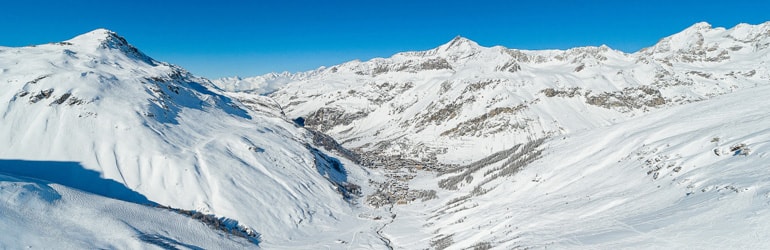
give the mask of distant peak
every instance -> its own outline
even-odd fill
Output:
[[[754,25],[746,23],[740,23],[735,26],[730,29],[732,30],[753,29],[765,29],[770,28],[770,21]]]
[[[441,51],[459,50],[463,50],[471,48],[476,48],[480,47],[477,43],[471,40],[464,37],[457,35],[459,36],[457,36],[447,43],[439,47]]]
[[[473,42],[470,39],[463,37],[459,35],[457,35],[449,42],[450,44],[453,43],[458,43]]]
[[[99,28],[92,31],[86,33],[86,34],[101,35],[106,37],[107,36],[117,35],[116,34],[116,33],[110,30],[103,28]]]
[[[684,30],[694,30],[698,31],[703,30],[708,30],[712,29],[712,25],[706,22],[699,22],[697,23],[696,23]]]
[[[688,40],[689,41],[695,39],[697,40],[699,36],[708,31],[712,30],[711,24],[704,22],[698,22],[679,32],[668,37],[662,39],[660,43],[667,44],[672,43],[685,44],[689,44]]]

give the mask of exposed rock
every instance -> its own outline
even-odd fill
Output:
[[[326,131],[339,125],[349,125],[354,121],[361,118],[365,117],[369,114],[362,112],[352,114],[346,113],[343,109],[331,107],[322,107],[316,111],[305,118],[305,126],[316,129],[320,131]]]
[[[52,89],[48,89],[40,91],[39,93],[31,96],[29,100],[30,103],[35,103],[43,99],[45,99],[50,98],[54,90],[54,89],[50,88]]]

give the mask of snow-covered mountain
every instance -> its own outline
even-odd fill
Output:
[[[214,84],[226,91],[235,92],[244,92],[262,94],[268,94],[273,92],[291,82],[304,79],[322,71],[322,70],[294,73],[287,72],[277,73],[270,73],[260,76],[244,78],[240,77],[227,77],[213,80]]]
[[[195,76],[179,67],[152,59],[113,32],[99,29],[64,42],[18,48],[0,47],[0,248],[180,248],[356,249],[679,248],[767,248],[770,195],[766,159],[770,150],[770,103],[765,96],[770,95],[770,23],[717,29],[701,22],[636,53],[628,54],[604,46],[538,51],[481,46],[461,36],[429,51],[407,52],[363,62],[356,61],[303,73],[277,73],[258,77],[209,80]]]
[[[387,176],[386,180],[370,180],[373,193],[364,193],[366,204],[391,212],[392,217],[378,232],[394,248],[404,249],[571,248],[766,248],[770,243],[764,240],[769,186],[764,184],[767,148],[768,103],[763,96],[770,93],[770,22],[757,25],[742,24],[726,30],[701,22],[631,55],[604,46],[534,51],[482,46],[462,36],[429,51],[407,52],[363,62],[355,61],[299,74],[267,75],[243,82],[272,82],[268,91],[258,84],[230,95],[240,99],[261,94],[271,97],[287,116],[312,129],[329,135],[355,154],[357,162]],[[224,89],[233,89],[231,81],[215,81]]]
[[[314,147],[312,134],[288,121],[268,98],[254,97],[242,103],[225,96],[205,79],[196,77],[179,67],[154,60],[111,31],[99,29],[63,42],[19,48],[0,47],[0,172],[2,176],[0,192],[3,200],[21,200],[2,205],[3,211],[19,209],[18,216],[4,212],[0,231],[19,230],[30,232],[47,229],[45,225],[34,221],[58,221],[57,216],[78,216],[63,225],[61,229],[96,226],[103,222],[117,223],[135,217],[140,220],[169,216],[169,221],[153,225],[131,221],[126,224],[106,227],[123,230],[118,234],[93,235],[71,238],[72,247],[81,248],[102,248],[104,242],[128,242],[126,246],[155,243],[142,235],[145,229],[164,233],[155,235],[164,239],[156,241],[178,247],[207,240],[196,238],[208,235],[219,237],[211,240],[209,246],[233,236],[215,233],[189,233],[192,229],[164,227],[191,224],[195,220],[184,222],[184,217],[171,215],[162,208],[142,208],[125,202],[187,210],[215,216],[230,225],[241,225],[244,230],[261,234],[260,246],[295,248],[316,248],[336,245],[335,240],[355,235],[371,226],[355,216],[360,207],[355,205],[356,182],[364,180],[365,172],[353,165],[345,165],[328,152]],[[15,241],[2,241],[2,248],[17,248],[70,238],[67,234],[32,234]],[[375,236],[363,235],[357,238],[358,245],[381,244]],[[42,209],[53,213],[20,211],[25,207]],[[93,201],[95,205],[85,205],[79,212],[73,204]],[[70,189],[77,189],[98,195],[83,195]],[[101,211],[86,219],[87,211]],[[103,220],[104,213],[114,216]],[[111,211],[126,206],[125,211]],[[243,245],[237,241],[225,244]],[[135,233],[126,230],[135,227]]]
[[[446,164],[462,164],[511,147],[515,143],[609,125],[658,109],[696,101],[765,83],[770,77],[768,66],[770,59],[770,23],[751,25],[742,24],[730,29],[712,28],[706,23],[698,23],[677,34],[665,38],[655,45],[632,54],[628,54],[606,47],[583,47],[566,50],[527,51],[500,47],[483,47],[468,39],[460,37],[429,51],[399,53],[389,58],[379,58],[364,62],[355,61],[296,75],[268,75],[252,79],[274,83],[279,79],[286,85],[270,94],[290,117],[303,117],[308,126],[327,133],[347,147],[379,157],[397,156],[424,162],[438,162]],[[232,85],[220,83],[226,89],[233,89]],[[261,84],[252,89],[259,92]]]

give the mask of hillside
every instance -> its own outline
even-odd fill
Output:
[[[11,178],[33,178],[100,195],[96,200],[115,199],[142,205],[165,206],[194,211],[232,220],[261,235],[261,246],[294,248],[299,247],[317,248],[316,244],[335,244],[335,240],[368,229],[369,225],[355,216],[359,210],[346,187],[354,187],[366,173],[358,167],[333,164],[336,158],[314,148],[312,134],[285,119],[269,99],[252,98],[249,103],[242,103],[224,95],[207,80],[193,75],[179,67],[151,59],[114,32],[99,29],[64,42],[17,48],[0,47],[0,129],[0,172]],[[74,210],[67,205],[54,202],[45,209],[62,209],[66,215]],[[350,232],[328,232],[328,227],[349,228]],[[363,245],[380,241],[374,236],[361,239]],[[16,161],[35,162],[32,166],[17,167]],[[96,241],[87,248],[100,248]],[[56,162],[74,163],[62,165]]]
[[[770,115],[767,111],[770,105],[765,96],[770,94],[770,86],[761,86],[633,118],[614,125],[552,138],[545,141],[519,160],[535,154],[536,159],[525,165],[510,164],[504,159],[471,171],[461,171],[438,176],[430,173],[419,174],[408,183],[411,188],[438,190],[438,199],[395,206],[393,211],[400,216],[384,230],[396,244],[407,249],[443,246],[460,249],[478,246],[491,246],[501,249],[532,248],[611,249],[623,248],[648,249],[692,248],[701,249],[759,249],[768,248],[767,233],[770,186],[767,182],[770,151]],[[439,182],[460,179],[456,189],[441,189]]]

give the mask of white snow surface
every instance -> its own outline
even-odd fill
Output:
[[[107,198],[73,189],[60,185],[36,180],[0,175],[0,212],[2,219],[0,226],[0,249],[37,249],[42,248],[71,249],[86,249],[90,248],[109,249],[192,249],[196,248],[213,249],[217,248],[242,249],[253,247],[252,243],[241,238],[229,237],[220,231],[214,231],[203,224],[174,212]]]
[[[358,233],[369,230],[369,222],[358,219],[355,212],[363,208],[346,201],[315,163],[315,158],[305,145],[311,142],[310,135],[267,106],[262,111],[249,109],[242,104],[223,95],[205,79],[194,76],[179,67],[153,60],[110,31],[99,29],[64,42],[18,48],[0,47],[0,173],[37,178],[105,196],[88,200],[117,199],[140,204],[154,203],[233,219],[261,234],[263,247],[316,249],[328,245],[337,248],[336,239],[357,238],[353,243],[368,247],[382,244],[377,238]],[[45,209],[59,210],[63,214],[75,213],[70,201],[78,197],[64,196],[64,204],[37,202]],[[344,177],[351,183],[359,182],[365,173],[351,164]],[[35,165],[38,171],[18,170],[13,165]],[[28,231],[45,230],[37,227],[43,224],[29,223]],[[137,208],[138,213],[152,218],[156,214]],[[85,248],[100,248],[105,238]],[[40,213],[26,220],[35,221],[48,214]],[[161,230],[170,223],[163,222],[152,230]],[[31,235],[28,242],[21,241],[19,245],[34,243]],[[17,230],[3,224],[4,231]],[[72,246],[89,245],[88,240]]]

